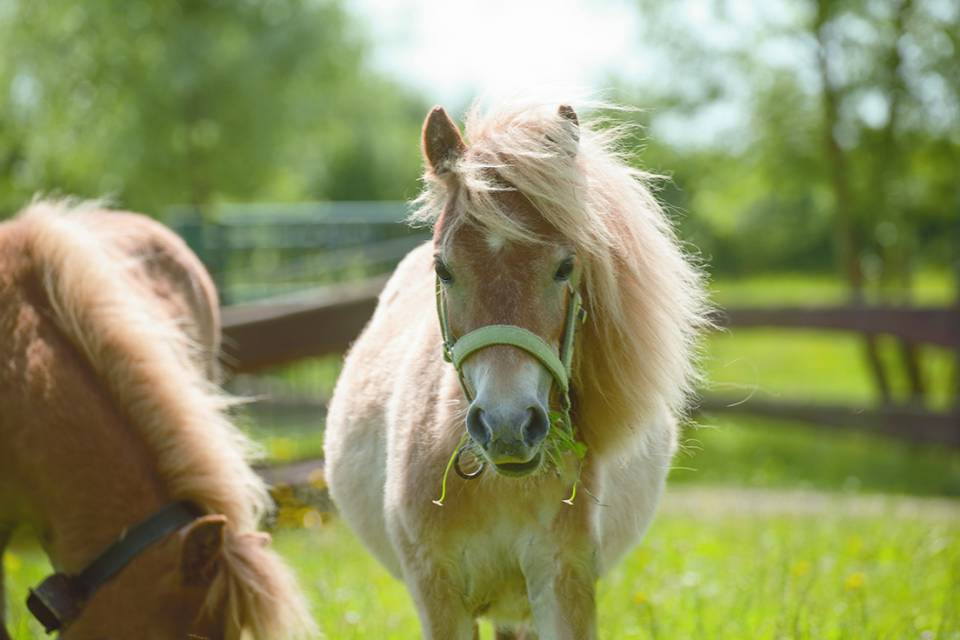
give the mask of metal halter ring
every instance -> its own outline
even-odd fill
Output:
[[[455,457],[453,466],[456,473],[464,480],[470,480],[478,477],[484,472],[486,465],[486,461],[480,460],[478,468],[471,473],[468,473],[463,470],[460,465],[460,461],[461,457],[468,447],[464,444],[457,452]]]

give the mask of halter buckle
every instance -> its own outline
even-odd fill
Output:
[[[69,576],[61,573],[57,573],[47,578],[39,585],[35,589],[31,589],[26,603],[29,610],[37,620],[41,623],[48,634],[63,628],[78,616],[85,600],[84,594]]]

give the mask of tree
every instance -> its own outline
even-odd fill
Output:
[[[662,62],[661,81],[630,88],[630,94],[652,110],[647,158],[666,157],[694,226],[710,245],[723,249],[714,256],[718,269],[788,268],[832,260],[856,296],[910,289],[911,264],[920,258],[945,264],[951,253],[951,225],[960,207],[960,185],[955,178],[960,154],[960,46],[960,6],[931,0],[810,0],[805,3],[738,3],[689,0],[677,4],[640,1],[651,58]],[[662,123],[687,131],[718,106],[737,112],[739,119],[706,140],[679,143],[655,137],[670,131]],[[701,14],[700,27],[686,17],[691,13]],[[921,257],[915,249],[925,242]]]
[[[357,162],[354,137],[380,131],[388,141],[400,129],[414,142],[422,110],[418,100],[365,68],[365,43],[337,0],[275,0],[266,4],[202,0],[186,3],[158,3],[147,0],[111,0],[95,3],[23,0],[8,3],[0,27],[0,78],[8,89],[0,102],[0,206],[10,213],[35,191],[58,191],[90,197],[111,193],[123,205],[158,213],[172,203],[203,205],[222,199],[318,199],[334,192],[338,197],[401,197],[401,184],[413,183],[417,163]],[[352,181],[347,186],[341,167],[348,165]]]

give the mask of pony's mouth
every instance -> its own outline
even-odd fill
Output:
[[[521,463],[508,463],[494,464],[493,466],[499,474],[510,477],[521,477],[529,475],[538,470],[541,465],[543,457],[542,452],[538,452],[531,460]]]

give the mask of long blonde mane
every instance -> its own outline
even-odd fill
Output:
[[[424,177],[425,188],[414,203],[413,223],[436,223],[454,196],[462,213],[443,223],[445,237],[449,237],[449,229],[461,224],[477,224],[516,242],[539,242],[543,240],[523,225],[498,196],[507,189],[521,192],[548,223],[566,238],[584,265],[583,291],[590,318],[576,355],[573,378],[582,414],[590,417],[580,425],[590,446],[596,451],[613,449],[620,438],[639,431],[659,410],[682,414],[696,378],[696,337],[708,323],[702,275],[681,248],[672,227],[650,189],[652,175],[631,167],[620,150],[625,128],[605,127],[581,119],[578,128],[558,113],[558,105],[515,102],[485,110],[474,104],[466,119],[466,153],[438,176],[429,167]]]
[[[241,629],[249,629],[258,640],[306,636],[313,630],[308,611],[291,573],[275,553],[265,548],[255,531],[271,501],[264,484],[247,463],[254,450],[249,440],[234,426],[227,412],[232,400],[206,379],[187,334],[162,310],[161,301],[143,296],[129,279],[129,258],[93,231],[85,221],[98,208],[94,203],[80,204],[38,200],[18,215],[29,227],[29,246],[60,329],[80,348],[130,422],[155,454],[157,466],[174,499],[191,501],[228,517],[223,567],[210,591],[208,606],[226,601],[231,637],[240,637]]]

